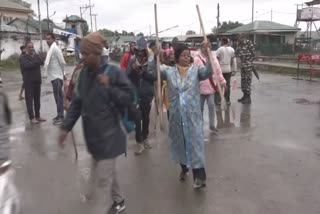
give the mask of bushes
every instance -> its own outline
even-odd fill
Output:
[[[5,60],[1,60],[0,63],[0,69],[10,69],[8,70],[18,69],[20,65],[19,60],[19,54],[14,54],[9,57],[9,58]]]

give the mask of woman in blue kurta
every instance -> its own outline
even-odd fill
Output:
[[[161,66],[162,78],[166,80],[168,89],[170,118],[169,119],[169,141],[171,149],[171,155],[172,159],[181,165],[182,171],[180,175],[180,180],[184,181],[188,174],[189,168],[193,170],[194,184],[194,188],[201,188],[206,186],[205,158],[204,145],[203,120],[201,110],[200,99],[199,82],[208,78],[212,75],[213,72],[209,63],[208,62],[207,67],[191,64],[191,57],[187,45],[180,43],[175,51],[175,58],[177,65],[173,67],[169,67],[164,65]],[[209,47],[209,42],[205,47]]]

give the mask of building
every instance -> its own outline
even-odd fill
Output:
[[[219,36],[230,36],[232,40],[236,40],[236,35],[241,34],[246,34],[251,41],[253,41],[259,54],[265,55],[286,54],[290,54],[294,51],[295,41],[297,34],[301,29],[299,28],[281,24],[269,21],[255,21],[255,22],[245,25],[239,27],[221,34]]]
[[[85,36],[84,35],[85,27],[86,29],[87,25],[86,21],[78,16],[74,15],[72,15],[63,20],[64,21],[66,25],[65,28],[65,30],[71,32],[71,33],[79,35],[81,37]]]
[[[0,0],[0,16],[1,22],[5,23],[6,24],[12,21],[16,18],[22,18],[27,19],[28,17],[33,15],[33,11],[31,8],[31,4],[25,2],[21,0]]]

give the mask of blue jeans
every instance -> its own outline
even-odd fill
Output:
[[[59,118],[63,118],[64,117],[64,113],[63,96],[63,80],[58,78],[52,81],[51,81],[53,88],[54,96],[57,108],[57,115]]]
[[[201,110],[203,115],[205,101],[207,101],[209,117],[209,121],[210,129],[216,128],[215,127],[215,109],[214,94],[211,94],[207,95],[201,95]]]

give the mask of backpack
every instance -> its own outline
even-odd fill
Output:
[[[135,122],[137,113],[138,99],[137,93],[134,89],[134,97],[133,102],[128,105],[130,106],[124,107],[115,105],[117,104],[112,103],[113,108],[118,114],[120,118],[120,120],[122,124],[126,130],[127,133],[131,133],[135,128],[136,127]],[[105,64],[100,70],[99,73],[107,75],[108,74],[110,70],[110,66],[107,65],[109,64]]]

